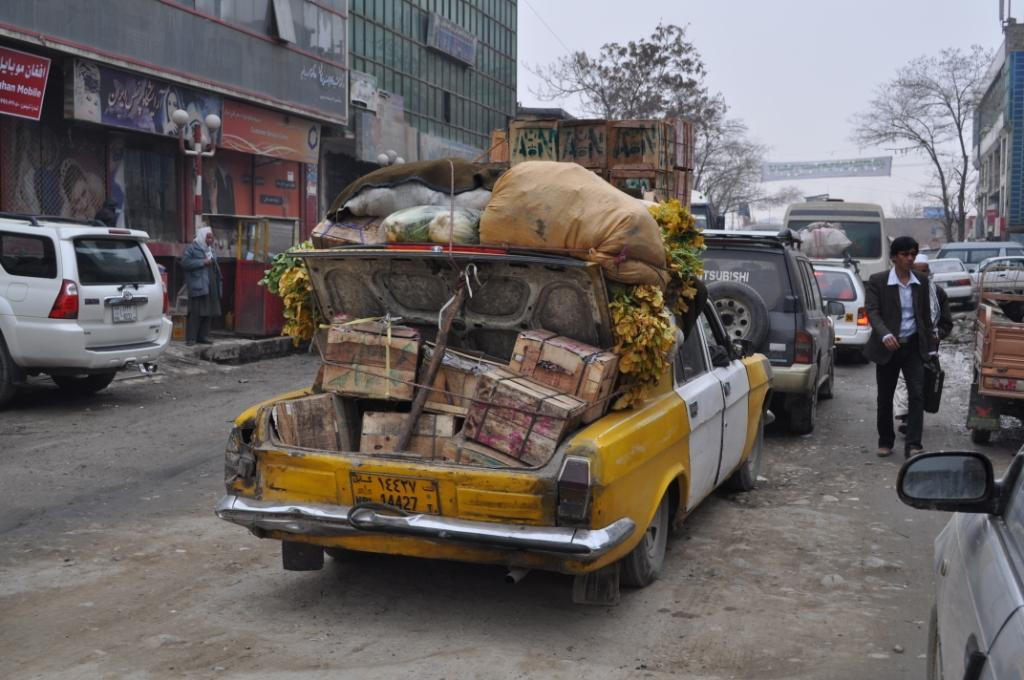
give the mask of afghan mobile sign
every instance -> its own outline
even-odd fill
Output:
[[[803,162],[767,162],[762,165],[761,182],[787,180],[812,179],[843,177],[874,177],[891,176],[892,156],[881,157]]]
[[[38,121],[41,115],[42,105],[49,73],[50,59],[8,48],[0,48],[0,114],[4,114]]]

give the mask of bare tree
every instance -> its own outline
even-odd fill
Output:
[[[539,98],[548,101],[577,96],[585,113],[607,119],[622,119],[685,116],[699,123],[713,112],[714,107],[722,105],[721,99],[710,97],[703,81],[706,73],[702,59],[693,44],[686,39],[686,29],[675,25],[659,23],[650,37],[622,44],[610,43],[603,45],[597,55],[575,52],[547,66],[526,67],[542,81],[540,87],[530,91]]]
[[[853,117],[853,138],[859,145],[889,148],[898,153],[922,153],[932,162],[934,173],[934,192],[945,210],[944,227],[948,241],[961,240],[964,234],[972,172],[968,142],[973,115],[977,102],[977,91],[991,58],[991,53],[979,46],[973,46],[967,51],[946,48],[937,56],[917,58],[898,70],[895,78],[878,87],[867,108]]]
[[[923,212],[923,207],[921,203],[914,201],[905,201],[901,203],[895,203],[891,205],[888,215],[895,218],[918,218],[922,216]],[[912,198],[917,196],[916,192]]]
[[[724,119],[719,123],[698,127],[696,131],[695,150],[694,188],[706,194],[709,203],[717,213],[723,214],[737,210],[740,203],[759,203],[762,199],[760,185],[761,166],[767,150],[765,146],[749,138],[747,126],[741,121],[734,119]]]

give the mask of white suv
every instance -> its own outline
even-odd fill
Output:
[[[158,268],[145,242],[149,235],[139,230],[109,228],[96,222],[0,213],[0,407],[7,403],[27,375],[48,374],[63,389],[86,394],[108,387],[116,372],[130,363],[150,368],[169,343],[172,324],[166,314],[166,297]]]

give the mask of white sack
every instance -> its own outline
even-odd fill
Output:
[[[839,224],[825,222],[815,222],[799,232],[800,238],[800,250],[811,258],[838,258],[843,256],[844,252],[852,243]]]

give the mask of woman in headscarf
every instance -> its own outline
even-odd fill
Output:
[[[198,227],[195,239],[186,248],[180,259],[181,266],[186,272],[189,303],[186,327],[186,345],[191,346],[197,342],[201,344],[213,344],[209,337],[210,323],[212,317],[221,315],[220,299],[221,291],[221,281],[220,272],[213,249],[214,239],[211,228],[207,226]]]

